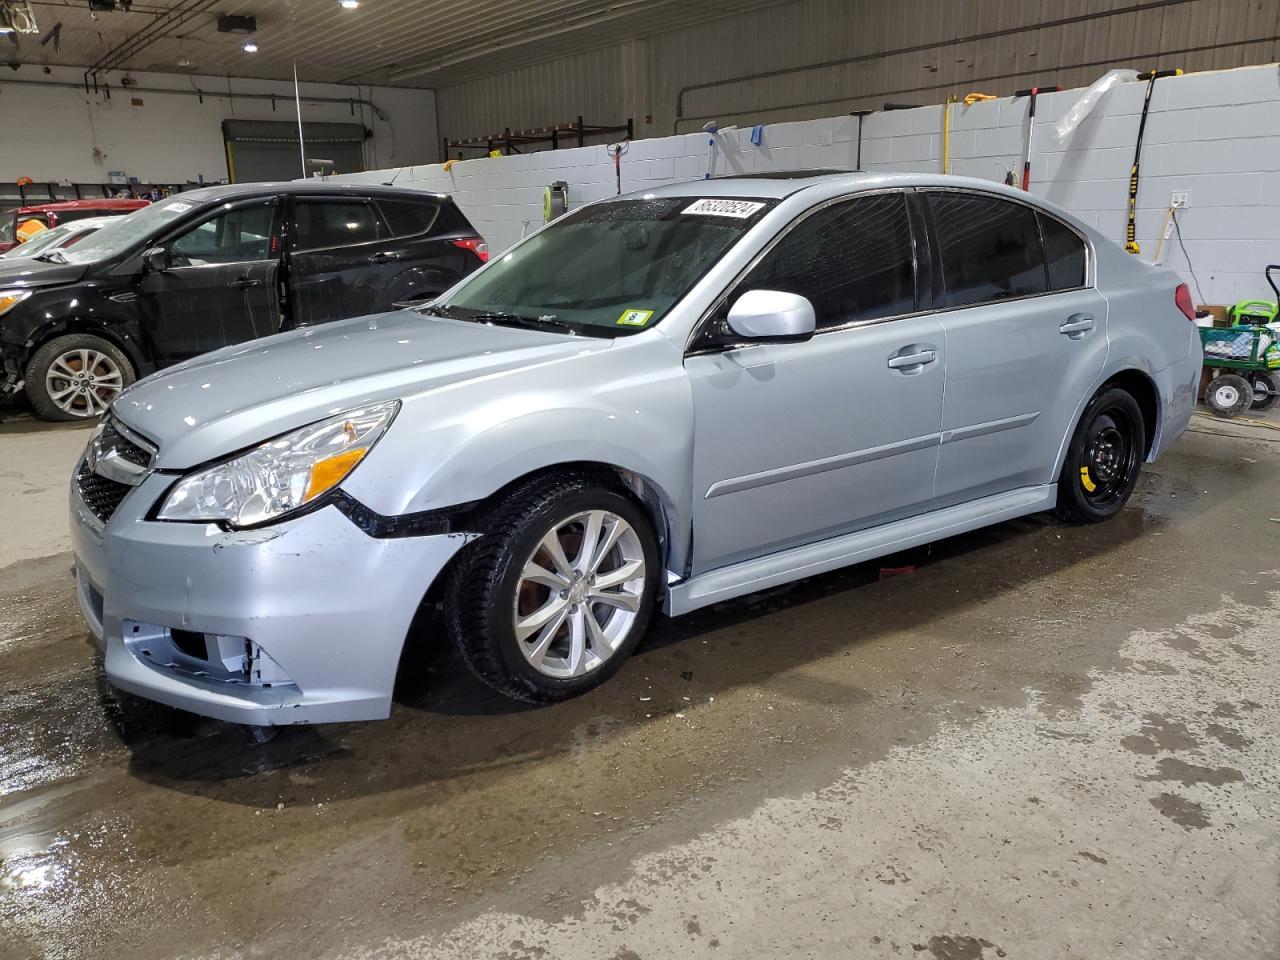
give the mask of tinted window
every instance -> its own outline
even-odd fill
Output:
[[[295,202],[296,237],[294,245],[296,250],[303,251],[346,246],[373,241],[388,235],[369,201],[301,199]]]
[[[1073,289],[1085,285],[1086,255],[1084,243],[1074,231],[1053,217],[1040,213],[1039,217],[1049,278],[1049,286],[1051,290]]]
[[[185,232],[169,245],[174,266],[245,262],[270,259],[270,238],[275,202],[267,201],[249,204],[224,211]]]
[[[438,208],[437,204],[425,202],[378,199],[377,203],[386,222],[395,237],[411,237],[425,233],[430,229],[437,216]]]
[[[735,290],[737,295],[750,290],[776,290],[805,296],[814,305],[818,328],[839,326],[847,323],[909,313],[916,308],[913,244],[905,197],[897,192],[854,199],[814,212],[783,237]]]
[[[941,254],[945,291],[949,305],[966,305],[995,301],[1046,292],[1046,275],[1035,211],[1026,205],[996,198],[941,192],[928,195]]]

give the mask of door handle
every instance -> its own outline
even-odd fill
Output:
[[[937,357],[936,351],[932,349],[917,349],[913,353],[900,353],[890,357],[888,361],[889,368],[909,373],[914,372],[925,365],[936,361]]]
[[[1086,333],[1094,328],[1094,318],[1088,314],[1077,313],[1069,316],[1065,322],[1060,325],[1059,332],[1073,339],[1080,339]]]
[[[369,262],[375,264],[386,263],[401,260],[404,255],[403,251],[382,251],[369,256]]]
[[[259,286],[262,282],[261,280],[248,277],[242,277],[230,282],[228,286],[233,288],[244,289]]]

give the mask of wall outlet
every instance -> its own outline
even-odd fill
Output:
[[[1173,191],[1171,195],[1171,206],[1176,209],[1184,208],[1189,206],[1189,191]]]

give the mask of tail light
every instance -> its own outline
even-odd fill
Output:
[[[487,244],[484,240],[478,237],[470,238],[456,239],[451,241],[454,246],[472,252],[483,262],[487,262],[489,258],[489,252]]]
[[[1196,320],[1195,311],[1188,285],[1184,283],[1178,285],[1175,291],[1175,303],[1178,308],[1193,324]]]

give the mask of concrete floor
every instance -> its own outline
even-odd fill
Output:
[[[16,422],[0,426],[0,490],[5,544],[0,560],[0,957],[309,957],[649,960],[668,957],[1177,958],[1280,957],[1280,564],[1280,431],[1199,418],[1173,453],[1145,472],[1134,501],[1114,522],[1085,530],[1034,517],[936,545],[915,574],[881,582],[866,565],[656,625],[637,656],[603,689],[555,708],[523,709],[486,694],[422,636],[390,721],[289,731],[253,747],[240,730],[113,695],[74,608],[61,487],[86,433]]]

